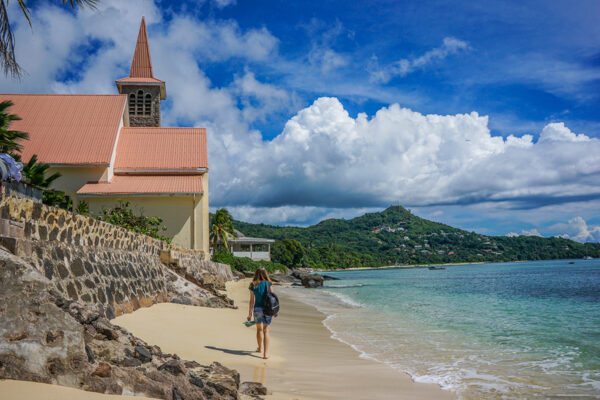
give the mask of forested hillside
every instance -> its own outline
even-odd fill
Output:
[[[319,268],[340,268],[384,265],[527,260],[593,257],[600,257],[600,244],[583,244],[560,238],[487,236],[462,230],[417,217],[401,206],[393,206],[381,212],[371,213],[352,219],[329,219],[308,227],[283,227],[234,221],[235,228],[248,236],[270,238],[279,240],[273,247],[273,260],[289,266],[309,266]]]

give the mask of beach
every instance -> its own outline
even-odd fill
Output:
[[[359,353],[347,345],[331,338],[331,334],[322,323],[325,316],[311,306],[295,300],[280,289],[281,313],[272,323],[270,358],[265,361],[256,351],[255,327],[246,328],[243,324],[248,312],[248,280],[227,283],[228,295],[233,298],[239,309],[220,309],[190,306],[168,303],[159,304],[117,317],[112,322],[125,328],[148,343],[159,345],[164,352],[175,353],[184,359],[195,360],[202,364],[208,364],[217,361],[240,372],[242,381],[253,381],[263,383],[272,393],[266,397],[274,400],[285,399],[450,399],[455,397],[452,392],[441,390],[437,385],[412,382],[409,376],[380,363],[359,357]],[[42,399],[60,399],[109,400],[134,397],[103,395],[60,386],[18,381],[1,381],[0,386],[0,398],[15,400],[35,398]],[[281,288],[274,286],[275,293]]]
[[[442,391],[437,385],[413,383],[409,376],[377,362],[359,358],[359,354],[349,346],[331,338],[331,334],[322,323],[325,316],[313,307],[294,300],[288,295],[280,291],[281,315],[274,319],[271,328],[271,344],[270,357],[267,361],[252,351],[256,349],[255,328],[248,328],[243,325],[248,312],[248,280],[227,283],[227,292],[238,306],[238,310],[196,307],[173,304],[160,304],[118,317],[113,322],[124,327],[148,342],[159,345],[164,351],[178,354],[181,358],[193,360],[206,364],[217,361],[240,372],[242,381],[256,381],[265,384],[272,393],[268,398],[273,399],[450,399],[454,396],[450,391]]]

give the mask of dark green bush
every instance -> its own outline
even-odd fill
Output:
[[[232,254],[225,252],[214,253],[213,258],[212,256],[213,261],[230,265],[234,269],[241,272],[246,271],[256,271],[258,268],[263,267],[270,273],[277,271],[287,272],[287,268],[281,264],[269,261],[255,261],[247,257],[234,257]]]
[[[103,210],[103,215],[98,216],[97,219],[115,225],[120,226],[135,232],[147,235],[151,237],[171,243],[171,239],[160,234],[160,232],[164,231],[168,228],[162,225],[163,220],[159,217],[150,217],[142,215],[135,215],[128,202],[119,201],[119,204],[113,208]]]

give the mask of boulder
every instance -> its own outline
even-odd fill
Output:
[[[290,274],[286,274],[278,272],[270,275],[271,280],[275,283],[293,283],[298,281],[298,278]]]
[[[151,361],[152,360],[152,356],[151,354],[145,347],[141,346],[136,346],[134,349],[135,353],[133,355],[143,363],[146,363]]]
[[[304,274],[306,275],[302,275],[301,281],[303,286],[307,288],[315,288],[322,287],[324,279],[323,276],[316,274]]]
[[[240,386],[240,393],[251,396],[262,396],[270,394],[265,386],[258,382],[243,382]]]
[[[111,374],[111,367],[108,363],[102,362],[101,361],[92,374],[92,376],[96,376],[104,378],[109,377]]]

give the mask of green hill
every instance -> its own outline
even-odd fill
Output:
[[[302,257],[294,257],[294,266],[307,266],[322,268],[371,267],[398,264],[420,264],[474,262],[496,262],[501,261],[581,258],[585,256],[600,257],[600,244],[583,244],[560,238],[488,236],[466,231],[417,217],[401,206],[392,206],[381,212],[367,214],[351,219],[329,219],[305,228],[297,227],[283,227],[234,221],[235,227],[247,236],[271,238],[281,241],[285,239],[297,240],[301,245]],[[274,261],[281,262],[287,260],[282,252],[286,251],[284,244],[289,248],[291,241],[276,243],[273,250]]]

